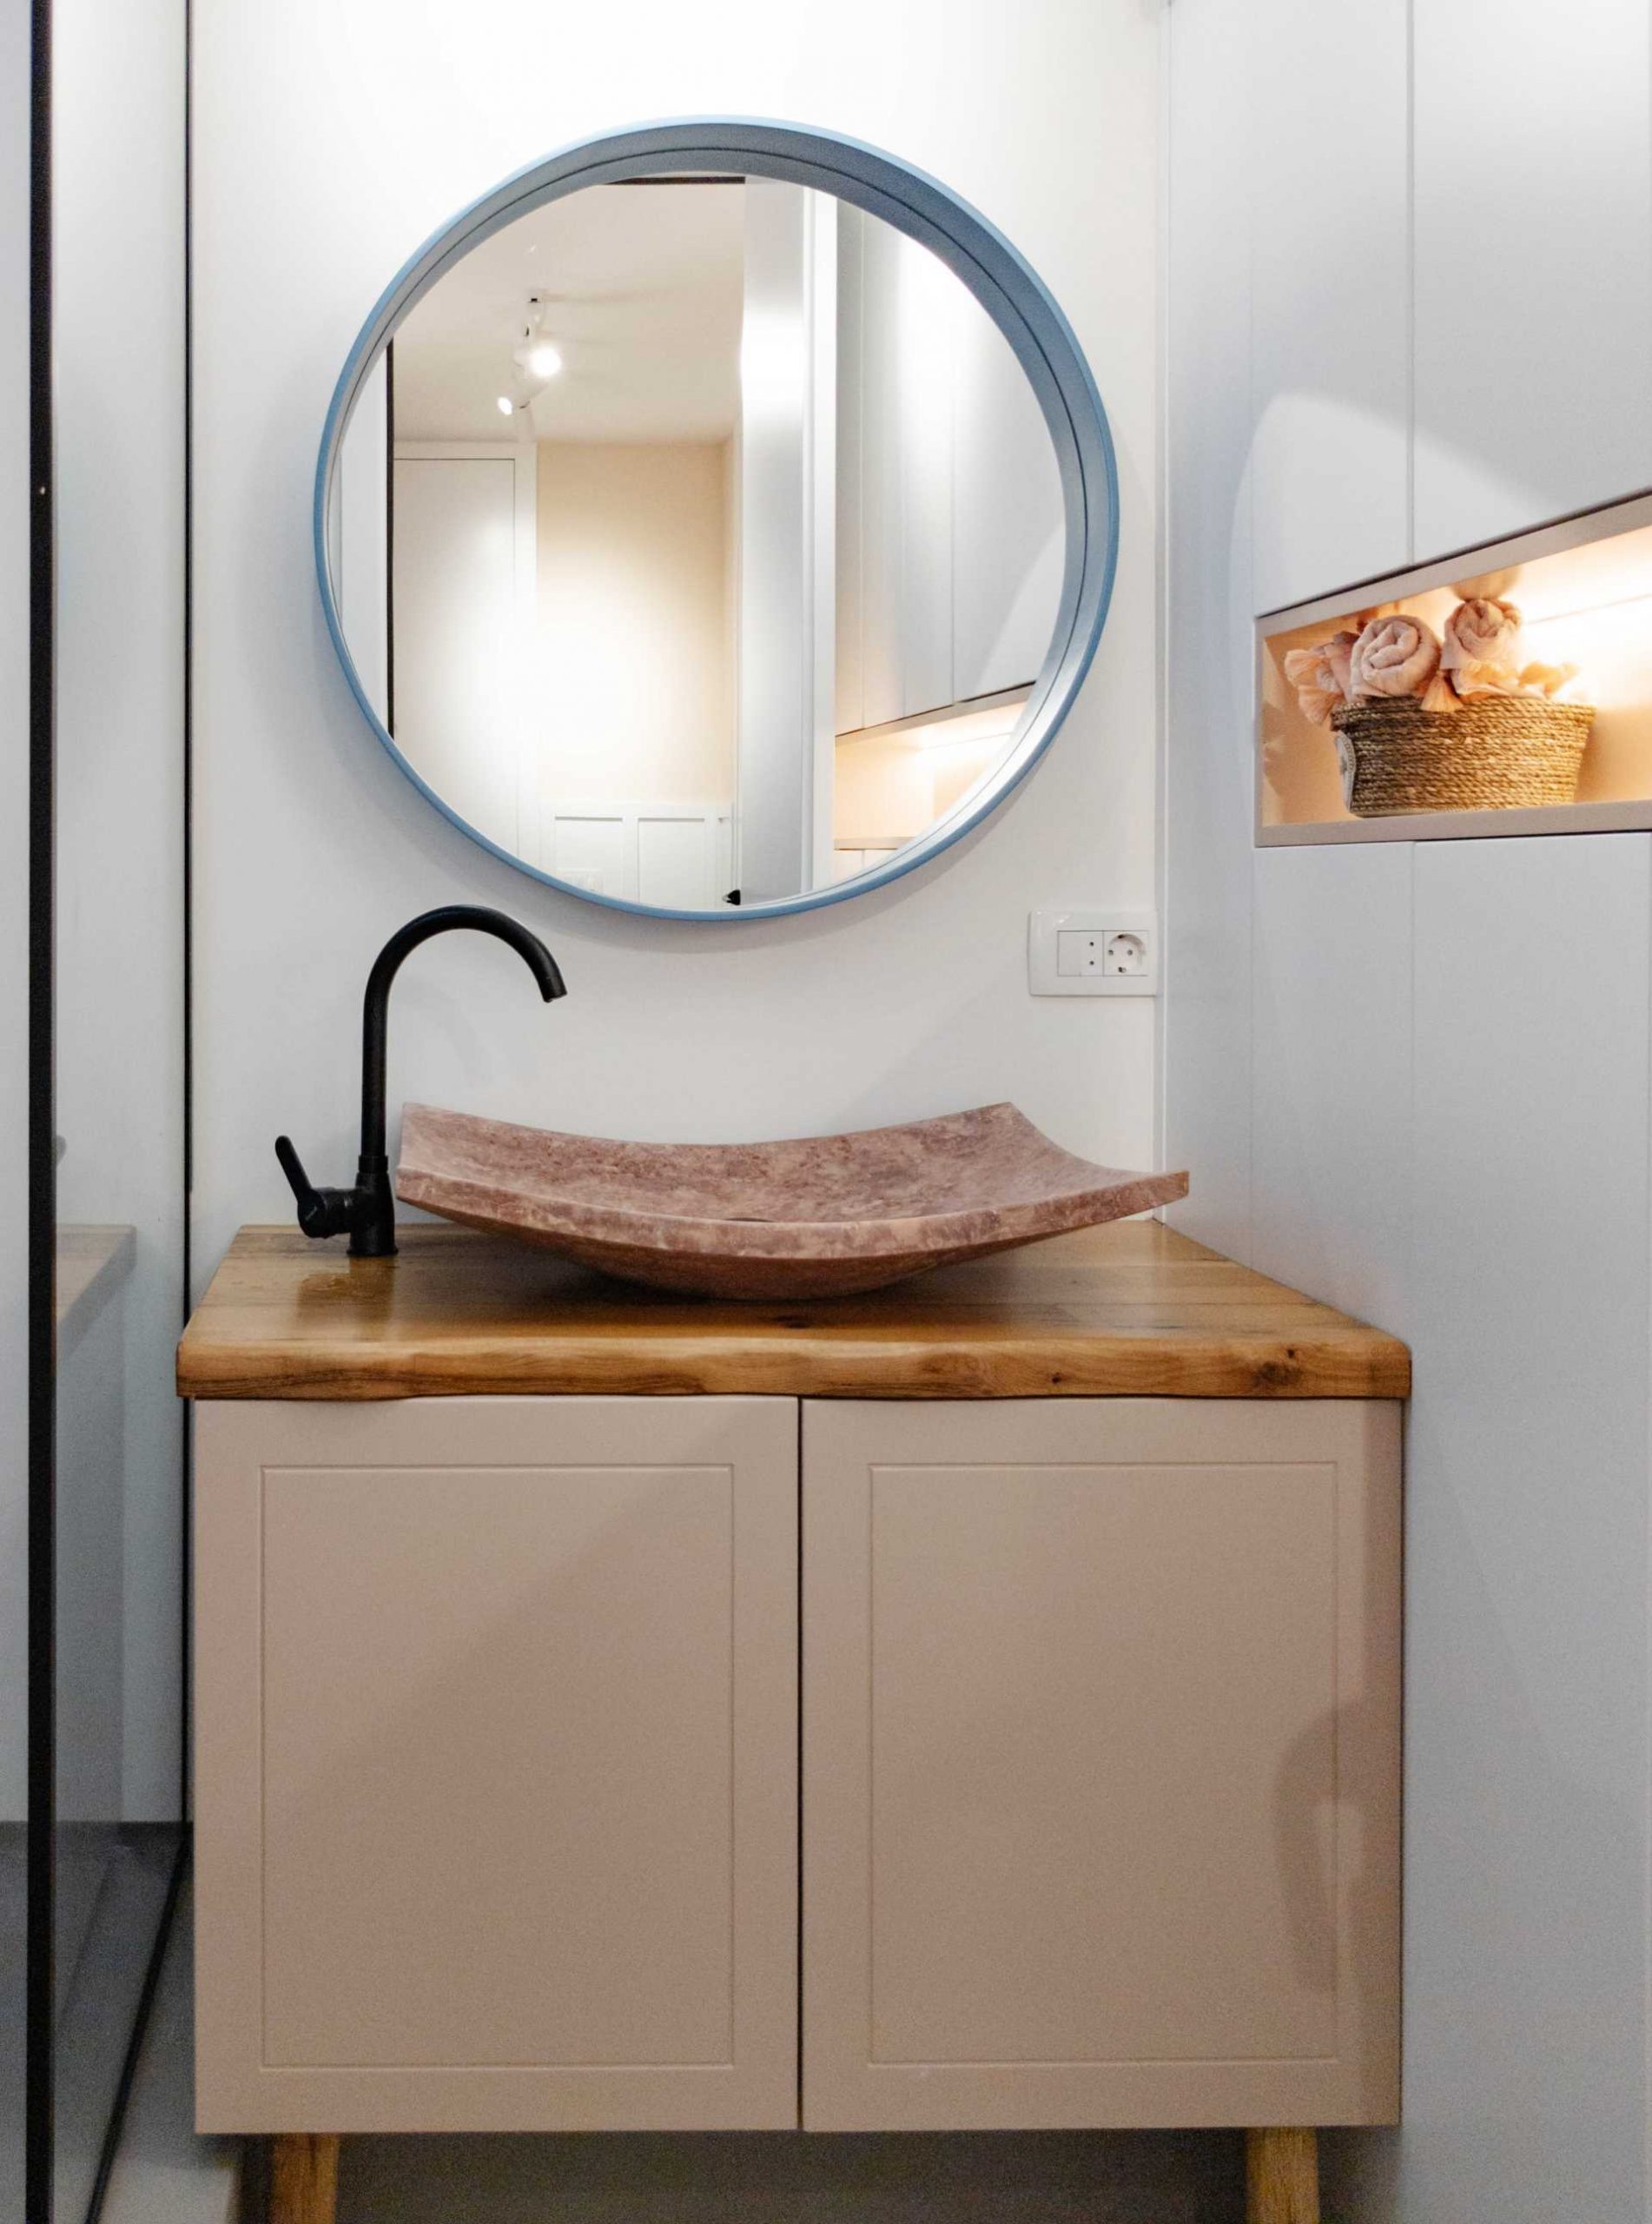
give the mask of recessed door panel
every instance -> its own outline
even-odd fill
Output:
[[[458,1400],[360,1408],[268,1405],[203,1408],[200,1499],[202,2108],[218,2129],[760,2127],[795,2122],[795,1407],[772,1400]]]
[[[1397,1408],[1328,1404],[1279,1408],[1225,1401],[1058,1400],[965,1407],[809,1403],[805,1408],[805,2123],[818,2129],[1378,2120],[1392,2108],[1395,2079],[1398,1569]]]

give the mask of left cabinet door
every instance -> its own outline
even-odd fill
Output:
[[[520,1399],[361,1403],[206,1403],[198,1407],[195,1532],[198,2115],[202,2129],[231,2132],[780,2128],[796,2124],[796,1405],[788,1399]]]

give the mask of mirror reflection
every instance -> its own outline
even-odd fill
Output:
[[[329,555],[343,628],[364,690],[406,759],[446,809],[512,857],[594,894],[686,911],[793,897],[875,870],[972,798],[1005,762],[1052,640],[1062,583],[1066,525],[1060,471],[1038,402],[1006,338],[939,257],[883,222],[821,192],[766,178],[702,175],[631,180],[574,192],[513,221],[451,267],[404,317],[355,402],[333,486]]]

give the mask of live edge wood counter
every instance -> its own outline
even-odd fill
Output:
[[[1157,1221],[1120,1222],[923,1275],[869,1296],[783,1303],[669,1298],[620,1285],[530,1248],[453,1228],[404,1224],[395,1259],[356,1261],[293,1230],[250,1227],[239,1233],[182,1340],[177,1387],[188,1399],[367,1400],[466,1395],[774,1395],[813,1398],[934,1400],[1090,1397],[1399,1400],[1410,1393],[1410,1354],[1399,1341],[1227,1259]]]

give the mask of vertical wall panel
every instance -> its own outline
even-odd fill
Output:
[[[1038,675],[1049,646],[1059,602],[1065,550],[1064,505],[1055,453],[1034,394],[1008,341],[973,300],[955,299],[952,366],[952,568],[953,688],[959,700],[1028,683]]]
[[[1426,557],[1652,481],[1652,208],[1648,14],[1639,0],[1603,0],[1560,23],[1535,0],[1429,0],[1308,10],[1288,0],[1241,10],[1180,0],[1171,17],[1166,1122],[1169,1156],[1193,1169],[1185,1226],[1408,1336],[1417,1365],[1408,1454],[1405,2121],[1398,2135],[1341,2134],[1324,2142],[1330,2210],[1368,2224],[1646,2218],[1649,857],[1643,836],[1250,855],[1250,611],[1369,573],[1398,555],[1394,396],[1410,116],[1401,66],[1408,12],[1415,20],[1415,557]],[[1242,506],[1246,433],[1230,389],[1248,336],[1255,352],[1254,546],[1224,538]],[[1256,238],[1244,237],[1232,205],[1250,161]],[[1255,95],[1237,141],[1226,110],[1247,66]]]
[[[836,382],[836,487],[834,678],[836,731],[848,731],[863,725],[862,627],[863,526],[862,520],[863,419],[864,236],[868,220],[863,212],[846,203],[837,210],[838,361]]]
[[[953,436],[951,396],[957,309],[955,282],[944,265],[912,241],[898,241],[897,377],[901,495],[900,620],[903,715],[915,714],[953,701]]]
[[[1256,854],[1253,974],[1252,1264],[1396,1333],[1404,1333],[1411,1174],[1411,846],[1377,845],[1265,851]]]
[[[1585,7],[1557,11],[1550,0],[1427,0],[1416,7],[1415,96],[1416,338],[1416,556],[1424,559],[1625,494],[1652,483],[1652,66],[1646,0],[1589,0]]]
[[[1173,264],[1168,285],[1166,557],[1168,659],[1166,815],[1166,1005],[1165,1017],[1165,1162],[1192,1170],[1190,1200],[1172,1216],[1194,1236],[1245,1254],[1250,1231],[1250,972],[1252,740],[1249,303],[1249,207],[1245,184],[1253,135],[1233,88],[1246,82],[1250,37],[1240,11],[1212,0],[1180,0],[1168,18],[1172,96],[1168,189]]]
[[[1649,856],[1644,836],[1419,845],[1416,864],[1416,1173],[1411,1325],[1417,1360],[1408,1471],[1406,2111],[1399,2213],[1420,2220],[1496,2217],[1503,2224],[1643,2217],[1646,2054]]]
[[[1408,145],[1408,0],[1259,0],[1243,12],[1252,26],[1251,116],[1252,154],[1255,608],[1276,608],[1404,565],[1409,554],[1410,261]]]

